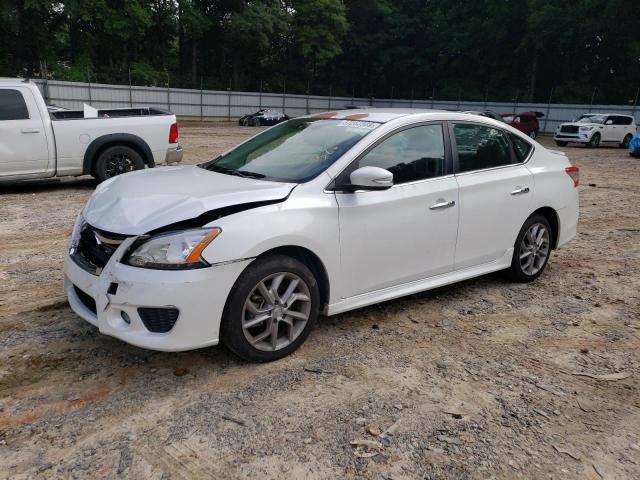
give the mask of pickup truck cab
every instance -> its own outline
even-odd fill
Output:
[[[630,142],[636,132],[636,126],[634,117],[628,115],[624,115],[612,113],[587,113],[577,118],[574,122],[564,123],[559,126],[555,132],[554,139],[558,146],[565,146],[570,142],[581,143],[590,148],[599,146],[601,142],[609,142],[616,143],[622,148],[628,148]]]
[[[10,80],[0,82],[0,181],[69,176],[91,175],[102,181],[119,174],[163,163],[179,162],[182,158],[182,149],[178,142],[178,131],[175,114],[154,108],[135,108],[98,110],[95,118],[85,118],[84,112],[67,110],[50,111],[36,85],[28,81]]]

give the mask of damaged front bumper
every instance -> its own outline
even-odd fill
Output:
[[[154,270],[125,265],[119,261],[137,237],[130,237],[123,241],[104,267],[97,275],[84,268],[69,255],[65,258],[64,277],[65,289],[71,309],[81,317],[98,328],[101,333],[117,338],[135,346],[162,351],[184,351],[218,344],[222,314],[227,297],[238,277],[251,260],[241,261],[199,269],[174,271]]]

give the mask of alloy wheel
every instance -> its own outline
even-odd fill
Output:
[[[292,272],[279,272],[265,278],[256,284],[246,299],[242,313],[242,327],[245,338],[256,349],[266,351],[275,351],[287,347],[303,332],[311,314],[311,294],[308,286],[302,278]]]
[[[135,165],[133,160],[124,154],[115,154],[106,161],[105,167],[106,177],[109,178],[125,173],[130,172],[135,170]]]
[[[527,275],[532,276],[537,274],[544,266],[549,254],[550,248],[550,237],[548,229],[541,223],[535,223],[529,227],[522,240],[519,252],[520,265],[523,272]]]

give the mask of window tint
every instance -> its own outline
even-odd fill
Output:
[[[27,107],[22,95],[18,90],[6,89],[0,89],[0,120],[15,120],[28,119],[29,117]]]
[[[629,125],[633,122],[632,121],[631,117],[621,116],[610,116],[608,119],[613,121],[613,125]]]
[[[467,124],[454,124],[454,133],[457,146],[459,161],[459,171],[463,172],[507,165],[512,164],[511,148],[507,138],[500,130],[486,126]]]
[[[523,162],[527,157],[532,149],[532,145],[528,142],[517,135],[510,133],[509,136],[513,145],[517,157],[520,162]]]
[[[445,171],[445,153],[443,131],[442,125],[426,125],[403,130],[391,136],[375,147],[360,160],[357,167],[372,166],[383,168],[389,171],[393,174],[395,184],[399,184],[418,180],[431,178],[443,175]]]

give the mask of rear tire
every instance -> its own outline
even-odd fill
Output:
[[[122,145],[117,145],[105,149],[99,156],[95,164],[94,172],[94,176],[101,182],[121,174],[136,170],[144,169],[144,161],[137,151],[129,147]]]
[[[248,266],[235,283],[227,300],[223,314],[220,336],[222,343],[235,354],[245,360],[256,362],[269,362],[285,357],[298,348],[306,339],[319,315],[320,303],[320,292],[316,279],[310,269],[298,260],[279,254],[273,254],[259,258]]]
[[[619,144],[620,148],[627,149],[629,148],[629,145],[633,137],[631,134],[628,134],[623,140],[623,141],[620,145]]]
[[[526,220],[515,242],[513,256],[511,265],[507,272],[508,277],[512,280],[517,282],[524,283],[531,282],[540,276],[546,267],[551,254],[552,231],[548,220],[543,216],[535,213]]]
[[[589,141],[586,145],[587,148],[595,148],[599,147],[601,139],[601,135],[597,132],[595,133],[594,133]]]
[[[555,142],[557,146],[564,147],[566,147],[568,144],[568,142],[564,141],[558,141],[556,140]]]
[[[530,132],[529,135],[530,138],[535,140],[537,138],[538,134],[538,132],[534,130]]]

